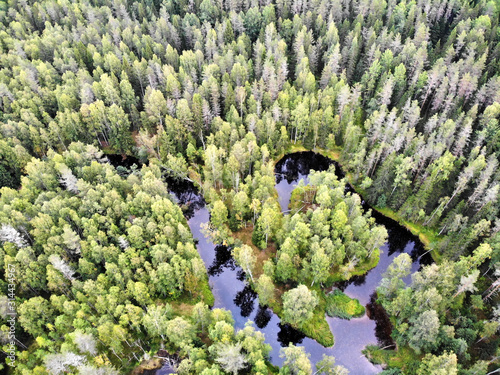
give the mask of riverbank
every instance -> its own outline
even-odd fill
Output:
[[[155,370],[162,368],[163,364],[163,360],[157,357],[155,357],[148,360],[145,360],[140,363],[129,375],[143,375]]]

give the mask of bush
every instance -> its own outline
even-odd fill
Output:
[[[257,224],[254,228],[252,235],[252,243],[260,249],[264,249],[266,247],[265,244],[265,238],[258,225]]]
[[[228,222],[229,229],[233,232],[234,232],[238,231],[241,227],[241,222],[238,220],[232,215],[231,215]]]
[[[387,369],[379,373],[379,375],[398,375],[402,374],[401,370],[396,368],[390,368],[392,369]]]
[[[354,317],[362,317],[365,313],[365,307],[359,303],[359,300],[351,298],[339,290],[334,291],[326,296],[326,313],[331,317],[337,317],[349,320]]]
[[[385,195],[386,194],[382,194],[378,199],[376,205],[380,208],[385,208],[387,205],[387,199]]]

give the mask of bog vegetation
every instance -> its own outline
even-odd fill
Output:
[[[362,315],[362,307],[345,295],[327,293],[334,283],[365,273],[376,264],[387,233],[362,207],[359,195],[344,192],[349,181],[373,207],[405,224],[424,241],[436,262],[413,274],[408,285],[402,279],[409,275],[411,259],[403,254],[389,267],[378,289],[378,299],[391,318],[395,346],[388,348],[369,347],[366,356],[387,366],[386,374],[488,374],[499,367],[500,222],[499,213],[500,99],[500,5],[496,1],[296,0],[259,1],[237,0],[113,0],[45,0],[35,1],[1,0],[0,11],[0,269],[5,276],[10,263],[16,270],[16,365],[8,370],[16,374],[124,374],[161,347],[179,355],[178,373],[210,375],[243,371],[258,374],[345,374],[330,356],[312,366],[303,348],[291,346],[282,349],[283,367],[271,367],[263,335],[250,325],[236,333],[229,312],[213,308],[206,272],[181,210],[171,201],[163,176],[194,182],[209,204],[212,216],[204,231],[214,242],[228,244],[263,304],[272,307],[284,320],[327,346],[334,343],[324,312],[345,318]],[[282,214],[275,188],[274,163],[285,153],[305,149],[315,150],[340,161],[348,177],[340,181],[332,170],[311,174],[309,187],[297,186],[288,213]],[[2,351],[8,351],[8,281],[0,281]],[[106,163],[105,153],[136,155],[146,164],[141,168],[117,169]]]

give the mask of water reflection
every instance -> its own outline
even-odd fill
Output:
[[[164,364],[160,369],[148,370],[144,370],[142,373],[142,375],[165,375],[176,374],[176,371],[168,364]]]
[[[301,332],[295,329],[288,324],[283,324],[279,323],[278,325],[280,329],[278,333],[277,341],[281,344],[282,347],[289,346],[290,343],[295,344],[293,345],[301,344],[306,336]]]
[[[353,276],[347,281],[336,282],[335,286],[343,292],[344,292],[347,287],[351,285],[356,287],[363,286],[366,282],[368,272],[367,274]]]
[[[239,281],[243,281],[242,282],[246,280],[246,273],[240,268],[238,268],[237,271],[236,277]]]
[[[215,248],[215,257],[212,264],[208,269],[208,276],[216,276],[222,274],[225,270],[226,267],[234,271],[236,268],[236,266],[230,250],[228,247],[221,245],[217,245]]]
[[[240,307],[241,311],[240,312],[241,316],[246,317],[250,316],[254,309],[255,301],[257,297],[257,293],[253,291],[249,285],[246,285],[243,290],[237,293],[234,299],[234,302],[236,306]]]
[[[384,347],[390,347],[395,346],[394,342],[391,337],[392,330],[392,326],[388,315],[381,305],[377,303],[376,293],[374,292],[370,297],[370,303],[366,305],[366,312],[369,318],[376,321],[375,334],[377,338],[379,344]]]
[[[279,184],[283,179],[289,184],[298,181],[301,177],[306,176],[310,173],[311,169],[318,171],[323,171],[328,169],[330,165],[334,164],[340,175],[341,172],[336,163],[330,159],[318,154],[311,152],[302,152],[291,154],[286,156],[276,163],[275,169],[276,179],[276,183]],[[338,177],[342,178],[343,174]]]
[[[112,165],[116,168],[120,167],[123,168],[129,169],[129,172],[135,165],[135,168],[140,168],[143,164],[136,158],[132,156],[123,155],[117,154],[107,154],[103,159]]]
[[[262,329],[266,327],[270,321],[273,315],[272,311],[268,308],[261,305],[258,305],[258,310],[255,316],[254,320],[255,324],[258,328]]]
[[[180,361],[180,358],[176,355],[169,355],[164,349],[160,349],[157,354],[159,356],[165,359],[163,361],[163,366],[159,369],[147,370],[143,370],[141,374],[144,375],[161,375],[176,374],[176,368]]]
[[[167,181],[168,188],[172,195],[173,199],[182,209],[185,216],[187,220],[193,218],[196,212],[205,206],[205,202],[202,196],[198,192],[194,185],[188,181],[184,180],[176,179],[172,179],[168,178]]]

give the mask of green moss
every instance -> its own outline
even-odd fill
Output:
[[[367,358],[370,362],[376,365],[387,364],[389,360],[390,357],[389,350],[383,350],[379,347],[375,345],[368,345],[362,352]]]
[[[402,347],[397,350],[393,350],[383,349],[375,345],[369,345],[361,352],[367,357],[369,361],[375,364],[380,364],[388,366],[390,368],[395,368],[400,369],[405,372],[411,368],[418,367],[422,356],[417,355],[413,350],[407,347]]]
[[[378,207],[372,207],[376,210],[385,216],[390,218],[396,221],[401,225],[407,228],[413,234],[419,237],[420,241],[425,245],[426,249],[430,250],[430,246],[440,241],[441,238],[436,231],[424,226],[417,223],[410,222],[403,219],[394,211],[387,207],[382,208]],[[436,251],[429,252],[438,264],[441,258],[440,254]]]
[[[207,278],[207,280],[204,281],[200,287],[201,291],[202,301],[210,307],[214,306],[215,299],[211,290]]]
[[[317,309],[318,311],[315,310],[314,316],[307,322],[300,327],[300,330],[307,336],[315,340],[322,345],[326,347],[330,347],[334,345],[334,337],[326,320],[324,310],[320,309]]]
[[[326,312],[329,316],[334,317],[338,317],[344,319],[350,319],[354,317],[362,317],[365,313],[365,307],[359,303],[359,300],[351,298],[339,290],[335,290],[335,291],[329,294],[325,297],[326,303]]]
[[[266,365],[268,370],[268,374],[278,374],[279,372],[279,366],[276,366],[267,361],[266,360]]]

